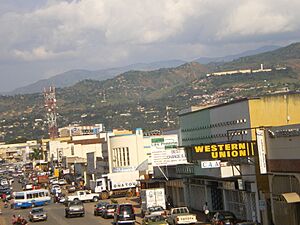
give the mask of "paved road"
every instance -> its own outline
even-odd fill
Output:
[[[89,225],[95,224],[108,225],[112,225],[113,219],[104,219],[99,216],[94,216],[93,213],[95,202],[88,203],[84,203],[85,211],[85,217],[79,217],[65,218],[65,208],[63,204],[57,204],[53,203],[44,207],[48,214],[48,220],[39,222],[38,221],[37,225],[82,225],[88,224]],[[0,216],[0,225],[11,225],[11,219],[13,215],[20,215],[28,220],[28,214],[31,209],[17,209],[3,208],[3,204],[4,203],[0,202],[0,207],[2,210],[2,216]],[[140,210],[138,203],[136,199],[119,198],[117,199],[119,203],[128,202],[132,203],[135,207],[135,211],[138,215],[136,218],[136,225],[141,224],[141,217],[139,216]],[[20,189],[20,185],[16,181],[13,185],[14,191],[18,191],[22,189]],[[204,224],[203,222],[198,224]],[[34,224],[30,222],[29,224]],[[211,223],[206,223],[209,224]]]
[[[93,215],[93,211],[94,205],[96,203],[84,203],[85,209],[85,216],[83,217],[79,217],[65,218],[64,209],[64,205],[60,204],[52,204],[45,206],[44,207],[48,214],[48,221],[38,222],[38,224],[43,225],[64,225],[73,224],[71,225],[78,224],[78,225],[85,224],[96,224],[111,225],[112,219],[103,219],[102,217],[96,216]],[[14,213],[16,216],[20,215],[26,218],[27,220],[30,209],[3,209],[2,207],[2,217],[4,220],[0,221],[0,224],[6,225],[10,225],[12,216]]]

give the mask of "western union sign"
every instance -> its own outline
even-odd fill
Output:
[[[201,159],[215,159],[228,158],[249,157],[254,156],[257,148],[256,143],[255,141],[245,141],[243,142],[232,142],[228,143],[210,144],[193,146],[192,148],[193,153],[191,154],[196,157],[194,158]]]

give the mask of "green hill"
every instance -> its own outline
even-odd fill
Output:
[[[103,123],[108,129],[117,128],[133,129],[137,127],[141,127],[146,130],[165,128],[178,128],[178,111],[193,105],[219,104],[230,101],[238,98],[269,94],[285,91],[300,91],[299,72],[300,65],[299,61],[299,42],[280,49],[270,52],[242,58],[229,63],[204,66],[197,63],[188,63],[175,68],[163,69],[152,71],[130,71],[108,80],[103,81],[87,80],[82,81],[70,87],[57,89],[57,120],[60,127],[73,123],[86,124]],[[46,115],[42,93],[38,94],[33,94],[10,96],[0,96],[0,140],[10,141],[19,138],[33,139],[47,137]],[[229,69],[258,68],[262,62],[272,68],[278,65],[286,65],[288,69],[269,72],[261,72],[253,74],[241,74],[221,76],[205,76],[210,71],[217,71]]]

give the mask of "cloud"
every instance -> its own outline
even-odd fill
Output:
[[[146,0],[130,0],[124,1],[112,0],[108,1],[100,0],[84,0],[80,1],[51,1],[39,8],[25,12],[9,12],[0,16],[0,25],[4,28],[0,32],[1,36],[6,36],[0,45],[8,45],[8,52],[14,52],[16,56],[26,55],[25,60],[31,54],[33,59],[44,59],[64,56],[64,54],[55,54],[55,52],[85,51],[95,47],[100,49],[122,45],[139,48],[140,45],[151,46],[162,43],[185,43],[189,46],[192,42],[197,45],[218,42],[229,43],[239,37],[243,38],[247,36],[251,37],[295,31],[299,30],[300,20],[296,6],[300,6],[297,0],[289,1],[262,0],[242,1],[229,0],[225,1],[169,0],[160,1]]]
[[[275,34],[295,31],[299,30],[299,26],[300,24],[298,15],[294,7],[299,6],[295,8],[300,8],[300,4],[299,1],[255,1],[246,1],[237,6],[223,22],[223,29],[217,33],[218,38],[220,39],[236,35],[241,36],[261,36],[271,34]]]

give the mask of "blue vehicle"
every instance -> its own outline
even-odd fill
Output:
[[[18,192],[14,192],[13,195],[12,208],[16,209],[21,208],[26,208],[38,206],[42,206],[50,203],[51,202],[51,198],[48,190],[44,189],[39,189],[35,190],[31,190]]]

